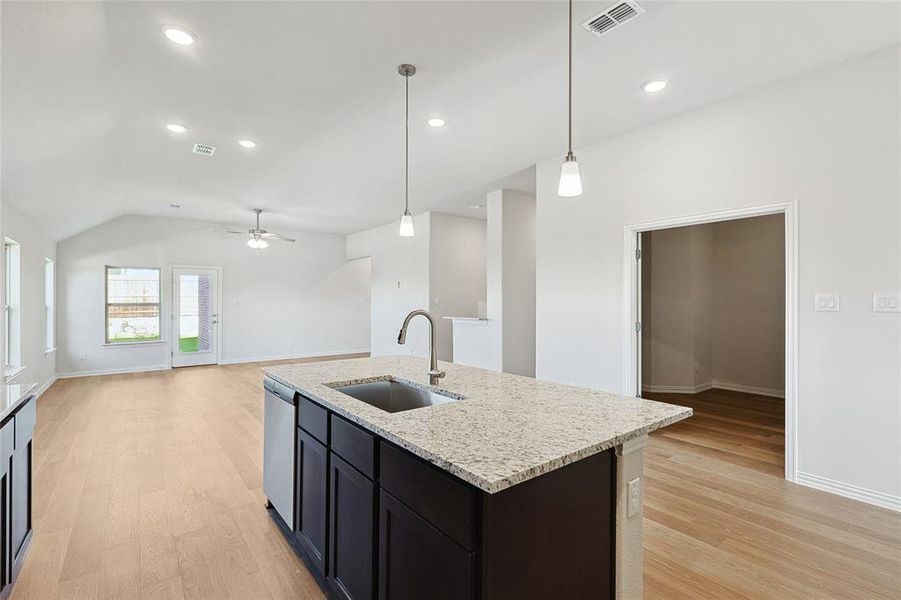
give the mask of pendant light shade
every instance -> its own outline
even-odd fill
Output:
[[[568,110],[567,118],[568,132],[568,150],[565,160],[562,165],[558,189],[558,196],[565,197],[573,197],[582,195],[582,185],[579,165],[572,151],[572,23],[573,1],[569,0],[568,27]]]
[[[569,154],[566,159],[562,164],[558,188],[558,195],[562,197],[574,197],[582,194],[582,185],[579,165],[575,157]]]
[[[400,223],[398,233],[400,237],[414,237],[415,234],[412,216],[409,209],[409,77],[413,76],[416,72],[415,66],[408,64],[403,64],[398,66],[398,73],[405,78],[405,208]]]
[[[401,219],[399,229],[399,237],[412,237],[415,235],[412,215],[408,213],[410,212],[405,212]]]

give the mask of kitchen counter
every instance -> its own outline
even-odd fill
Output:
[[[26,400],[32,395],[37,386],[35,383],[19,383],[15,384],[8,384],[0,386],[0,422],[11,414]]]
[[[390,414],[331,388],[336,386],[392,378],[427,390],[427,359],[407,356],[392,356],[264,367],[263,372],[338,414],[485,491],[492,494],[619,445],[692,415],[690,408],[442,362],[439,367],[448,373],[436,389],[463,398],[450,403]]]

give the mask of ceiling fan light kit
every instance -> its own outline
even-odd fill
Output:
[[[257,251],[269,247],[268,240],[276,240],[294,243],[296,240],[292,238],[276,233],[261,229],[260,224],[260,216],[263,210],[258,208],[252,209],[256,216],[256,226],[248,230],[229,229],[225,233],[232,234],[247,234],[249,238],[246,243],[249,247]]]

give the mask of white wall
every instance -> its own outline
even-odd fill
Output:
[[[7,202],[2,202],[2,236],[11,238],[20,244],[21,362],[27,369],[14,379],[14,383],[34,382],[43,388],[51,383],[56,373],[56,353],[45,353],[45,263],[47,258],[56,259],[56,245],[40,226]],[[0,278],[0,289],[4,279]]]
[[[781,214],[717,223],[711,226],[715,235],[713,284],[714,294],[711,344],[714,363],[713,381],[771,391],[775,393],[784,392],[785,357],[784,352],[785,312],[784,277],[784,218]]]
[[[574,199],[559,199],[555,192],[561,156],[538,165],[538,231],[537,370],[538,377],[616,391],[623,383],[623,225],[690,214],[797,199],[799,208],[799,310],[798,469],[804,474],[846,490],[856,486],[901,505],[901,315],[872,313],[872,292],[901,290],[901,222],[899,193],[899,47],[892,48],[578,150],[586,193]],[[813,296],[816,291],[841,292],[842,312],[814,313]]]
[[[430,220],[430,240],[429,275],[431,305],[429,310],[435,318],[438,332],[437,347],[439,360],[453,361],[453,323],[443,317],[478,317],[478,302],[486,300],[487,270],[486,255],[486,221],[432,212]]]
[[[415,237],[401,238],[398,234],[399,221],[347,236],[346,241],[346,255],[348,259],[371,257],[371,331],[370,350],[373,356],[400,354],[409,354],[426,357],[429,351],[427,322],[421,317],[411,322],[405,347],[397,344],[397,335],[405,316],[413,309],[429,309],[429,264],[430,212],[414,216]]]
[[[491,241],[493,248],[489,265],[489,285],[493,291],[488,298],[488,317],[500,320],[502,331],[502,357],[503,371],[526,376],[535,376],[535,276],[536,236],[535,232],[536,202],[535,197],[507,190],[499,190],[488,194],[489,217],[493,231]]]
[[[258,254],[246,246],[241,236],[222,236],[223,225],[176,219],[123,216],[58,243],[58,369],[61,374],[162,368],[168,364],[168,344],[104,346],[104,265],[163,267],[163,338],[170,339],[171,265],[220,266],[223,304],[220,311],[222,347],[221,362],[231,362],[367,351],[369,338],[369,285],[367,261],[345,262],[344,236],[301,233],[291,234],[299,240],[294,244],[273,242]]]

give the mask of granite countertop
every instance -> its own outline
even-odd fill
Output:
[[[464,397],[455,402],[395,413],[388,413],[335,390],[332,386],[390,378],[428,389],[427,359],[407,356],[382,357],[263,367],[263,372],[351,421],[404,448],[488,493],[494,493],[691,416],[690,408],[443,362],[438,366],[448,374],[435,389]]]
[[[37,386],[35,383],[12,384],[0,385],[0,420],[4,419],[13,412],[26,400],[32,395]]]

